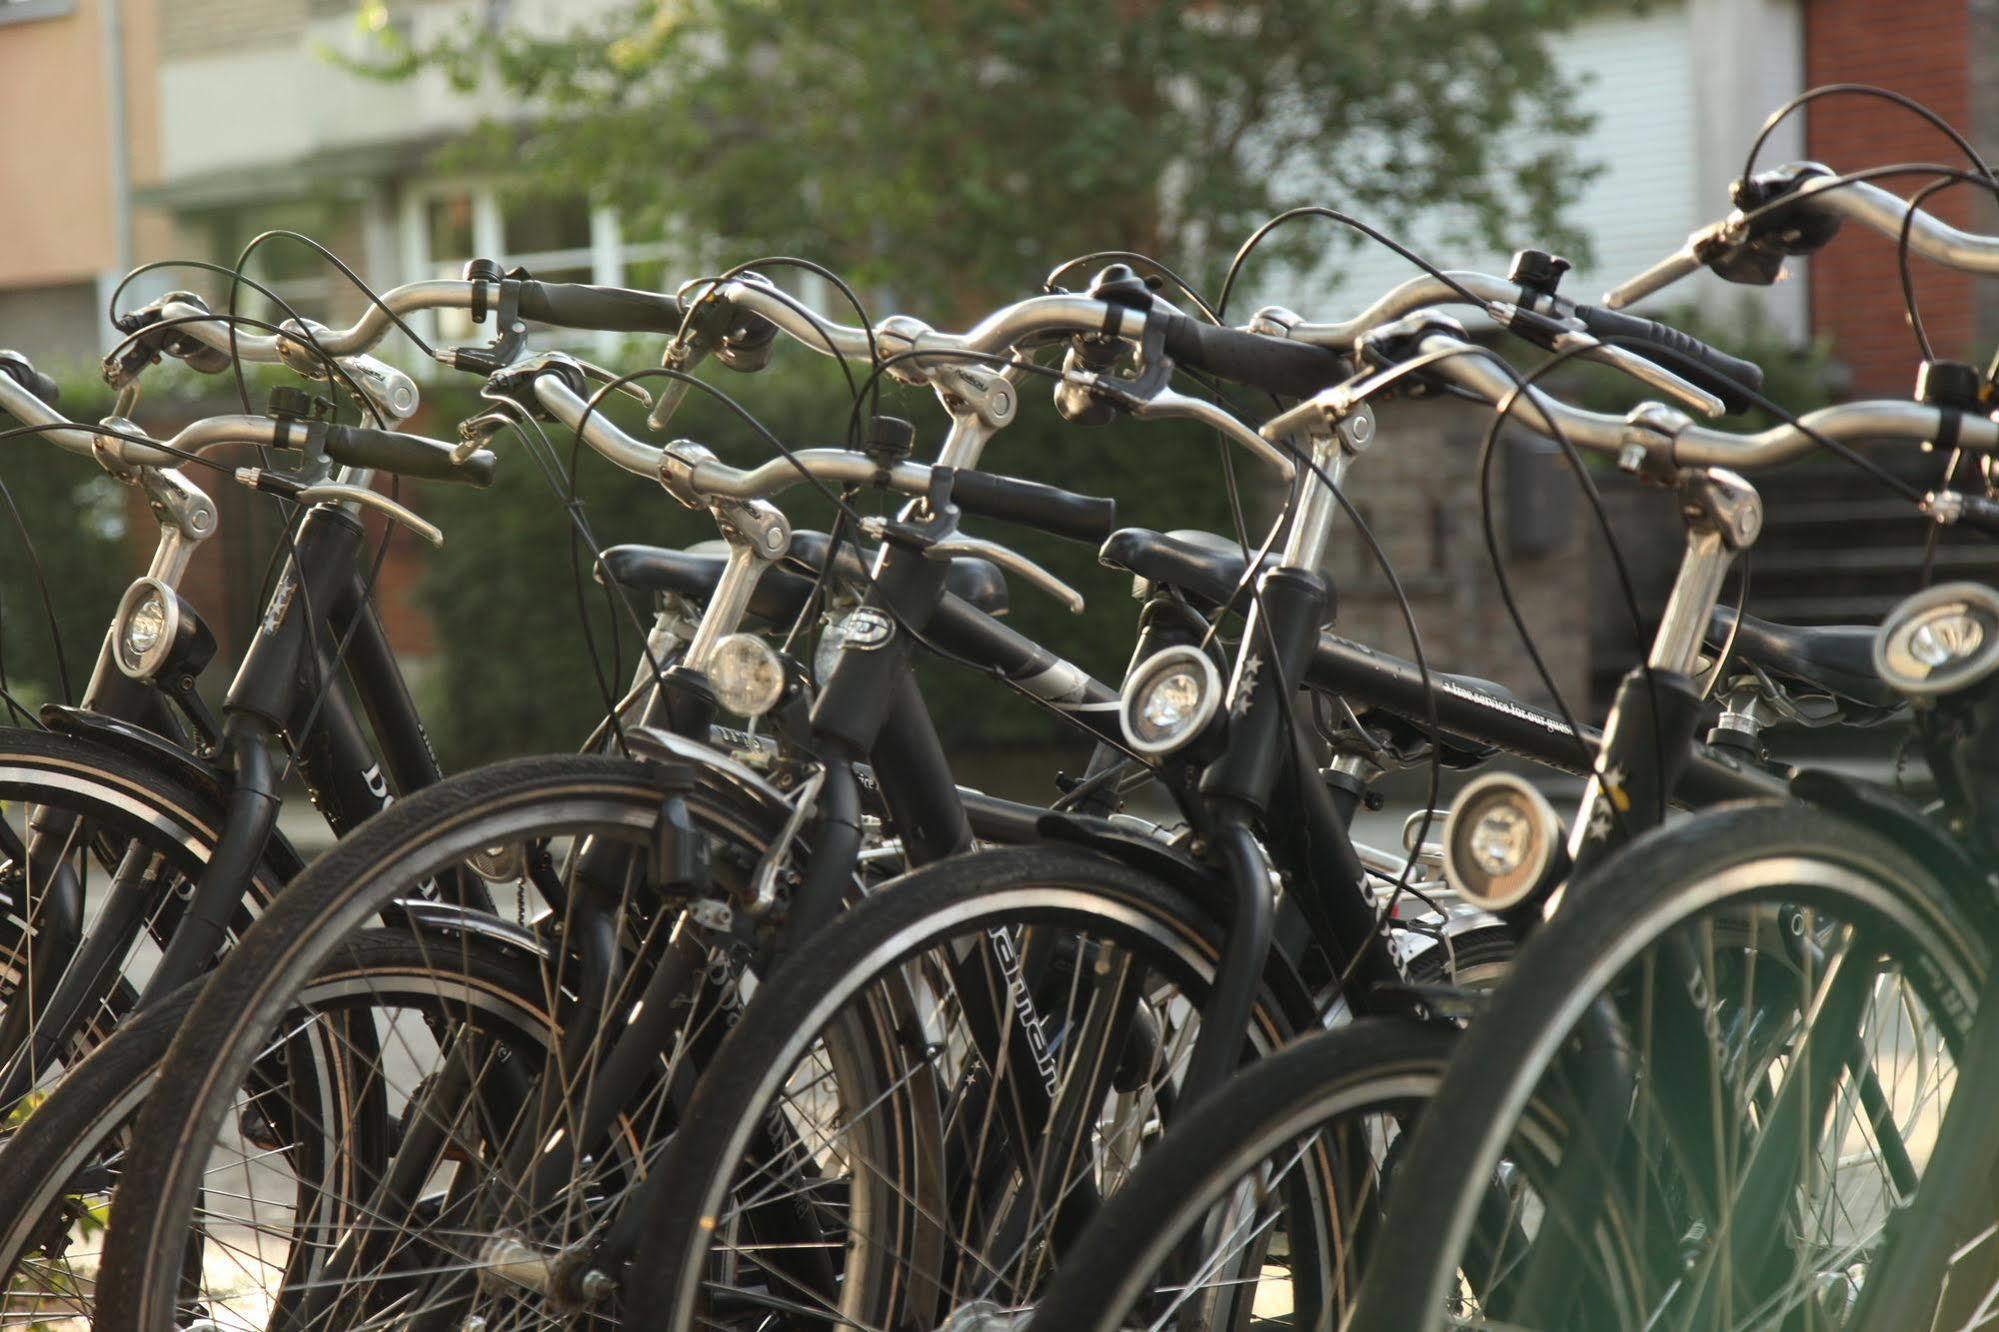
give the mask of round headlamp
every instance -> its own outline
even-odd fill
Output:
[[[156,578],[142,577],[133,583],[121,599],[114,621],[115,662],[127,676],[140,680],[150,679],[160,671],[184,635],[192,631],[193,617],[185,612],[178,593]]]
[[[1987,678],[1999,664],[1999,593],[1981,583],[1958,582],[1934,586],[1903,601],[1888,615],[1875,639],[1873,655],[1875,670],[1890,687],[1910,698],[1929,698],[1960,691]]]
[[[1513,907],[1550,884],[1562,873],[1567,858],[1561,822],[1546,798],[1524,779],[1509,773],[1491,773],[1473,780],[1456,796],[1447,815],[1444,832],[1444,866],[1448,883],[1469,903],[1484,910],[1498,911]]]
[[[1135,752],[1148,756],[1164,755],[1186,745],[1204,732],[1217,713],[1224,688],[1218,670],[1208,656],[1193,646],[1168,647],[1141,663],[1126,682],[1120,701],[1120,722],[1125,739]]]
[[[728,712],[741,717],[754,718],[769,712],[782,697],[786,683],[786,672],[778,652],[754,634],[736,633],[720,639],[712,651],[705,669],[709,686],[719,704]]]

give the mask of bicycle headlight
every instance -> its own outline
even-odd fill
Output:
[[[193,635],[197,621],[184,607],[176,592],[155,578],[143,577],[133,583],[121,599],[114,622],[115,659],[120,669],[131,678],[145,680],[156,676],[183,640]]]
[[[786,682],[785,666],[776,651],[760,638],[752,634],[736,633],[724,637],[716,643],[706,667],[708,683],[718,703],[731,714],[747,718],[759,717],[774,708],[783,694]]]
[[[1896,691],[1912,698],[1934,697],[1960,691],[1987,678],[1999,665],[1999,593],[1982,584],[1959,582],[1935,586],[1906,599],[1890,613],[1876,637],[1873,656],[1876,672]]]
[[[1484,910],[1497,911],[1515,906],[1554,881],[1563,871],[1566,860],[1562,824],[1546,798],[1525,780],[1513,774],[1495,773],[1482,776],[1469,783],[1453,802],[1446,819],[1444,835],[1444,865],[1448,882],[1468,902]]]
[[[1120,700],[1120,720],[1123,734],[1135,753],[1155,757],[1179,749],[1203,733],[1217,714],[1224,686],[1213,662],[1197,648],[1182,645],[1164,649],[1141,664],[1128,678]]]

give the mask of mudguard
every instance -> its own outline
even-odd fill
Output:
[[[1808,769],[1797,772],[1789,782],[1792,796],[1850,818],[1892,840],[1923,862],[1951,889],[1971,918],[1989,923],[1999,919],[1999,894],[1995,894],[1986,871],[1956,842],[1951,839],[1935,819],[1912,802],[1880,786],[1826,770]]]
[[[223,822],[232,786],[229,775],[148,729],[101,714],[71,706],[50,704],[40,710],[41,721],[53,732],[99,745],[135,766],[155,773],[214,803],[217,827]],[[275,827],[261,859],[287,882],[304,868],[304,858]]]
[[[1189,894],[1218,925],[1225,928],[1232,917],[1231,887],[1224,875],[1176,848],[1135,829],[1093,816],[1050,812],[1039,821],[1039,832],[1047,840],[1081,846],[1137,869]],[[1291,1012],[1318,1011],[1310,992],[1283,949],[1273,947],[1264,972],[1276,998]]]

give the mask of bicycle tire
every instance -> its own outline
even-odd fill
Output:
[[[198,998],[169,1051],[159,1088],[148,1098],[135,1132],[136,1145],[118,1194],[100,1276],[99,1317],[110,1325],[171,1327],[175,1318],[173,1256],[196,1197],[197,1175],[171,1144],[206,1140],[217,1128],[263,1037],[326,954],[394,899],[403,886],[500,844],[554,829],[639,837],[654,829],[666,794],[680,791],[681,777],[645,763],[607,756],[565,755],[513,759],[461,774],[398,801],[316,860],[259,919]],[[752,803],[728,775],[698,769],[698,784],[685,795],[706,826],[755,845],[772,842],[784,811]]]
[[[680,1131],[672,1136],[660,1163],[663,1188],[643,1228],[655,1243],[633,1263],[629,1306],[650,1309],[659,1327],[682,1332],[695,1317],[696,1294],[731,1180],[766,1107],[789,1071],[844,1006],[938,939],[1037,918],[1055,921],[1058,929],[1086,920],[1173,951],[1189,968],[1213,968],[1224,932],[1208,907],[1137,869],[1084,850],[1043,846],[987,851],[955,858],[906,874],[846,913],[763,984],[701,1079]],[[1319,1016],[1297,980],[1275,961],[1253,1019],[1270,1047],[1316,1025]],[[859,1282],[850,1266],[845,1291],[890,1289],[888,1276]],[[908,1041],[905,1034],[886,1029],[878,1035],[884,1049]],[[887,1252],[881,1261],[893,1266],[907,1259]],[[937,1147],[907,1153],[928,1160]]]
[[[196,979],[123,1026],[87,1057],[0,1149],[0,1196],[9,1199],[10,1210],[0,1221],[0,1327],[14,1326],[18,1316],[34,1327],[50,1317],[86,1318],[85,1282],[70,1251],[69,1215],[79,1204],[77,1180],[87,1164],[105,1176],[101,1189],[107,1196],[116,1179],[112,1142],[129,1129],[141,1103],[156,1083],[169,1047],[204,984]],[[364,983],[374,996],[420,995],[450,1009],[446,994],[476,983],[490,996],[499,994],[517,1010],[509,1019],[515,1029],[555,1028],[536,971],[518,952],[479,937],[450,951],[455,965],[442,971],[436,962],[442,951],[414,945],[407,935],[382,931],[358,935],[344,942],[300,998],[308,1008],[320,1002],[319,992],[348,994]],[[56,1247],[67,1274],[59,1280],[51,1275],[56,1263],[33,1252]],[[23,1273],[61,1290],[19,1284]]]
[[[1976,887],[1945,882],[1909,851],[1836,815],[1801,804],[1757,802],[1716,809],[1653,831],[1598,868],[1586,883],[1572,884],[1560,911],[1524,944],[1514,972],[1462,1042],[1415,1137],[1349,1332],[1402,1332],[1436,1325],[1444,1318],[1481,1190],[1503,1156],[1508,1137],[1569,1033],[1623,966],[1688,922],[1757,891],[1758,873],[1781,886],[1811,874],[1810,900],[1837,905],[1893,940],[1899,961],[1926,991],[1950,1041],[1963,1041],[1990,961],[1986,940],[1961,894]]]
[[[0,801],[50,805],[87,814],[103,828],[130,836],[151,838],[159,847],[178,848],[183,876],[196,873],[212,853],[227,817],[226,803],[219,792],[198,790],[157,769],[133,763],[128,755],[90,739],[14,728],[0,728]],[[288,843],[274,836],[259,859],[257,873],[246,887],[245,909],[231,926],[231,934],[240,930],[303,865]],[[6,919],[7,942],[0,945],[0,1013],[15,1000],[31,955],[33,925],[16,914]],[[108,1036],[107,1020],[112,1022],[136,1000],[136,989],[120,979],[106,1008],[101,1008],[78,1037],[86,1045]]]

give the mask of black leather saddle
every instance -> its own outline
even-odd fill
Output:
[[[628,543],[601,551],[596,576],[601,583],[607,571],[620,584],[650,593],[675,593],[703,603],[712,595],[726,565],[726,547],[720,541],[706,541],[684,550]],[[815,574],[825,560],[831,539],[824,532],[794,531],[785,560],[760,578],[751,599],[749,614],[762,621],[793,619],[809,595]],[[1002,572],[989,561],[970,557],[951,559],[945,588],[987,614],[1003,614],[1007,607],[1007,589]],[[842,544],[839,572],[858,578],[863,571],[863,558],[872,563],[873,550],[857,556],[851,543]]]
[[[1239,543],[1218,535],[1196,530],[1177,530],[1165,533],[1143,528],[1122,528],[1112,534],[1099,550],[1099,563],[1147,581],[1171,586],[1207,610],[1230,603],[1238,594],[1246,561]],[[1275,555],[1265,557],[1264,568],[1276,564]]]
[[[1741,616],[1731,652],[1732,658],[1755,665],[1778,680],[1799,684],[1869,708],[1895,708],[1902,700],[1876,673],[1871,649],[1878,632],[1876,626],[1850,625],[1801,627],[1778,624],[1745,614]],[[1719,650],[1739,618],[1731,608],[1716,608],[1710,622],[1708,640]]]

